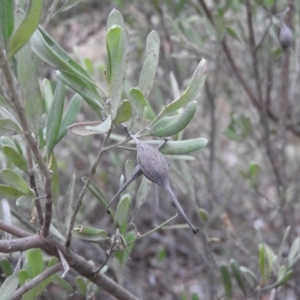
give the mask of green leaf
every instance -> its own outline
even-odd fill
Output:
[[[19,272],[18,276],[19,278],[19,282],[21,286],[25,284],[28,281],[32,279],[29,272],[27,270],[23,269]],[[28,291],[22,296],[22,300],[35,300],[36,298],[36,288],[34,288]]]
[[[25,195],[29,197],[35,197],[35,192],[31,189],[28,186],[25,180],[13,171],[10,169],[4,169],[0,171],[0,176],[4,182],[5,183],[13,188],[17,191],[22,195]]]
[[[106,198],[102,192],[96,185],[93,181],[91,181],[88,187],[89,190],[103,206],[105,209],[108,203],[108,202]],[[114,220],[114,214],[112,208],[109,208],[109,213],[112,217]],[[82,179],[84,183],[86,182],[87,178],[88,177],[83,177]]]
[[[276,288],[283,285],[293,276],[294,272],[293,270],[290,270],[285,273],[284,274],[275,284],[268,288]]]
[[[66,112],[62,118],[62,119],[59,132],[57,139],[57,143],[66,135],[67,131],[67,127],[71,125],[75,120],[77,116],[80,111],[82,104],[83,99],[82,98],[80,95],[76,94],[75,94],[70,101]]]
[[[136,210],[139,210],[140,208],[143,204],[146,199],[152,185],[152,181],[149,180],[144,176],[141,183],[139,188],[137,192],[136,199]]]
[[[14,165],[20,169],[25,172],[28,172],[28,168],[26,159],[17,151],[13,148],[9,146],[3,146],[3,152],[7,157]]]
[[[160,150],[161,153],[171,155],[182,155],[190,153],[199,150],[203,148],[207,145],[208,141],[204,138],[199,138],[195,139],[186,140],[178,141],[168,141]],[[162,142],[158,140],[154,140],[156,141],[144,141],[148,144],[154,147],[156,147]]]
[[[6,48],[7,48],[7,44],[10,37],[13,32],[14,28],[14,3],[15,1],[4,0],[0,0],[0,39],[3,43],[5,47]]]
[[[205,209],[199,208],[198,210],[198,214],[201,220],[205,223],[207,223],[209,219],[208,214],[208,213]]]
[[[110,130],[111,126],[111,115],[107,115],[109,116],[100,124],[96,126],[85,126],[85,129],[94,133],[98,134],[102,134],[106,133]]]
[[[113,9],[109,15],[108,17],[107,24],[107,30],[108,30],[115,25],[122,27],[124,26],[124,22],[122,14],[117,10],[115,9]]]
[[[95,127],[102,124],[104,122],[100,121],[94,121],[90,122],[82,122],[73,124],[67,127],[69,128],[66,129],[72,133],[77,135],[84,136],[99,134],[100,133],[89,130],[86,129],[87,126],[94,127]]]
[[[193,300],[200,300],[200,299],[198,295],[199,294],[194,293],[193,292],[192,299]]]
[[[30,43],[28,43],[16,54],[17,62],[17,75],[19,84],[21,89],[24,106],[27,119],[31,126],[35,134],[37,135],[39,128],[40,130],[42,116],[44,112],[44,105],[40,89],[38,77],[37,73],[32,56],[32,52],[31,50]]]
[[[61,287],[61,288],[69,293],[72,293],[73,292],[73,288],[72,285],[62,278],[56,274],[55,274],[53,278],[53,282]]]
[[[29,6],[28,12],[27,12],[26,16],[16,31],[11,37],[9,41],[9,56],[11,57],[25,45],[30,38],[37,27],[38,26],[42,11],[43,5],[43,1],[37,0],[31,0]]]
[[[293,242],[291,246],[290,251],[288,255],[288,267],[291,268],[300,257],[300,239],[298,236]]]
[[[0,260],[0,264],[2,268],[3,272],[6,278],[7,277],[8,277],[12,275],[13,274],[13,270],[10,262],[6,257],[2,257]]]
[[[65,91],[65,86],[63,82],[59,80],[56,87],[53,99],[47,119],[46,136],[46,142],[47,158],[49,162],[49,160],[53,149],[57,143],[57,138],[59,133],[62,117],[64,105],[65,97],[66,89]]]
[[[77,290],[80,296],[86,296],[87,290],[87,286],[84,278],[80,276],[78,276],[75,278],[75,282]]]
[[[104,96],[107,93],[105,92],[93,82],[88,73],[63,50],[40,26],[32,36],[31,41],[31,45],[33,50],[40,58],[46,62],[59,70],[69,83],[75,91],[81,95],[79,91],[88,94],[98,105],[102,107],[99,101],[105,104],[103,100],[100,97],[96,87],[102,90]],[[89,102],[86,103],[90,104]]]
[[[10,136],[18,134],[22,132],[18,124],[16,124],[13,120],[6,118],[0,118],[0,135],[3,136]]]
[[[130,195],[127,193],[122,196],[118,204],[115,219],[115,226],[118,228],[122,229],[127,223],[127,219],[130,205],[131,199]]]
[[[244,275],[251,288],[254,290],[256,289],[258,284],[258,280],[255,274],[249,269],[243,266],[240,267],[241,273],[242,271]]]
[[[135,165],[132,160],[128,159],[127,160],[125,164],[125,174],[126,180],[128,180],[133,172],[135,168]],[[126,189],[130,195],[134,195],[136,190],[136,180],[134,180]]]
[[[139,80],[138,87],[142,92],[145,97],[147,98],[152,88],[156,72],[159,59],[160,41],[158,33],[156,31],[152,31],[147,37],[145,58],[142,70],[140,76]]]
[[[260,274],[262,278],[265,278],[266,273],[265,268],[265,258],[266,254],[265,253],[265,249],[263,245],[261,244],[259,244],[259,266]]]
[[[44,269],[44,265],[43,256],[41,250],[37,248],[38,249],[31,249],[29,250],[27,258],[28,258],[28,263],[30,270],[31,277],[33,278],[37,276],[42,273]]]
[[[160,137],[166,137],[174,135],[180,132],[181,131],[189,124],[193,117],[196,111],[197,107],[197,101],[193,101],[187,106],[186,110],[179,114],[174,116],[169,117],[165,117],[161,119],[153,125],[151,126],[149,131],[143,135],[148,135]]]
[[[43,88],[45,104],[46,112],[48,113],[50,109],[52,101],[53,101],[53,93],[50,81],[49,80],[45,78],[43,82]]]
[[[60,185],[58,169],[57,162],[54,153],[52,153],[50,161],[50,169],[52,172],[52,176],[51,180],[52,184],[52,198],[53,202],[56,202],[60,194]]]
[[[227,34],[236,40],[239,41],[239,38],[236,32],[237,31],[235,31],[230,27],[227,26],[226,29]]]
[[[107,53],[108,57],[107,66],[107,77],[109,85],[109,93],[113,115],[113,119],[116,117],[118,108],[120,103],[123,86],[126,75],[126,71],[128,62],[128,38],[127,33],[125,28],[115,25],[113,25],[108,31],[106,38]]]
[[[142,91],[137,88],[132,88],[129,93],[129,96],[131,104],[134,110],[137,112],[141,119],[144,117],[150,120],[152,120],[155,118],[155,114],[150,104],[143,94]],[[147,114],[144,115],[145,108],[147,108]]]
[[[98,100],[94,97],[86,87],[79,86],[65,78],[59,71],[56,71],[56,75],[58,79],[62,81],[69,87],[74,91],[83,97],[83,98],[90,107],[98,113],[101,111],[102,107],[102,106]]]
[[[120,105],[117,112],[115,119],[113,120],[113,124],[117,124],[128,121],[131,117],[132,113],[131,109],[131,105],[129,101],[127,100],[123,100]]]
[[[233,259],[230,260],[230,265],[234,276],[238,284],[238,285],[246,297],[246,289],[244,281],[244,279],[240,270],[240,268],[237,262]]]
[[[233,296],[232,289],[232,284],[230,274],[227,266],[223,264],[222,264],[220,268],[223,284],[226,296],[230,298],[234,297]]]
[[[100,241],[107,240],[109,239],[106,231],[102,229],[91,227],[80,225],[79,225],[73,229],[72,233],[75,238],[82,239],[84,240],[97,242]]]
[[[122,265],[125,265],[129,258],[134,246],[134,242],[136,239],[136,235],[133,231],[129,231],[131,232],[126,233],[124,237],[127,245],[129,245],[124,249],[120,250],[116,252],[116,256],[119,260]]]
[[[176,111],[190,102],[193,101],[196,96],[197,96],[205,82],[207,73],[207,63],[203,58],[197,67],[187,88],[186,89],[180,97],[169,104],[162,110],[153,122],[153,123],[164,116],[165,114]]]
[[[23,195],[24,194],[14,188],[10,186],[6,185],[0,184],[0,196],[4,198],[17,198]]]
[[[6,278],[0,288],[0,300],[10,300],[11,298],[11,297],[16,290],[18,286],[19,282],[18,277],[18,272],[15,271],[13,274]]]

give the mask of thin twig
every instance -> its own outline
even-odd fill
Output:
[[[39,275],[28,281],[21,287],[17,290],[16,290],[10,299],[12,300],[16,300],[18,299],[24,294],[28,291],[36,286],[44,280],[60,271],[62,268],[62,264],[60,263],[57,264],[47,269],[41,273]]]
[[[53,2],[51,6],[48,10],[48,12],[44,23],[43,26],[44,30],[46,28],[51,18],[53,17],[54,11],[56,7],[59,2],[59,0],[53,0]]]
[[[86,180],[84,185],[79,195],[74,212],[70,221],[70,223],[68,229],[67,237],[65,246],[70,248],[72,236],[72,230],[74,226],[75,220],[80,207],[81,207],[82,201],[88,187],[92,179],[96,172],[97,167],[101,159],[104,152],[103,150],[109,138],[112,131],[112,126],[106,135],[106,136],[102,144],[98,154],[92,167],[88,177]]]
[[[33,160],[31,150],[27,144],[26,151],[27,160],[28,168],[29,180],[30,186],[34,191],[36,195],[37,198],[39,197],[36,184],[34,171]],[[44,218],[41,205],[39,200],[40,199],[35,199],[34,202],[37,213],[39,223],[42,227],[44,220]]]

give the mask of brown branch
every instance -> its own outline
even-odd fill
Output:
[[[62,264],[60,263],[57,264],[47,269],[34,278],[29,281],[27,281],[24,285],[14,292],[14,293],[10,299],[11,300],[16,300],[18,299],[24,294],[28,291],[33,288],[44,280],[51,276],[52,275],[58,272],[62,269]]]
[[[37,198],[39,197],[36,184],[34,171],[33,160],[31,150],[29,147],[26,147],[26,153],[28,166],[28,170],[30,187],[33,189],[35,193]],[[41,205],[39,199],[35,199],[34,202],[37,213],[39,223],[42,227],[44,220],[44,218]]]
[[[251,54],[253,63],[253,69],[256,86],[257,89],[259,102],[262,103],[263,100],[262,95],[260,76],[258,65],[258,61],[256,48],[255,35],[253,27],[252,18],[251,6],[249,0],[246,0],[246,1],[247,20],[249,35],[250,50]]]
[[[19,239],[9,240],[0,240],[0,252],[6,253],[10,253],[18,251],[23,251],[34,248],[41,248],[50,255],[55,256],[59,258],[58,247],[61,252],[69,264],[69,266],[107,292],[116,298],[122,300],[139,300],[137,298],[124,288],[102,273],[94,274],[94,267],[86,260],[82,257],[71,251],[62,244],[55,240],[50,236],[46,239],[37,235],[32,235],[29,233],[20,229],[0,221],[0,229],[19,237]]]
[[[45,245],[45,240],[37,235],[33,235],[33,236],[15,239],[9,240],[0,240],[0,252],[5,253],[11,253],[20,251],[21,252],[34,248],[40,248]]]
[[[43,236],[47,237],[49,233],[49,229],[52,217],[52,191],[51,174],[46,164],[44,163],[43,158],[38,148],[37,143],[32,131],[30,130],[30,126],[26,118],[20,89],[19,89],[16,78],[8,61],[3,49],[0,46],[0,61],[2,65],[2,69],[10,92],[11,98],[11,102],[18,116],[19,120],[21,126],[26,140],[34,156],[39,167],[45,178],[44,187],[46,196],[45,211],[45,216],[42,231]]]
[[[32,236],[32,234],[28,232],[18,228],[10,225],[6,223],[1,220],[0,221],[0,230],[4,231],[5,232],[9,233],[17,237],[27,237]]]

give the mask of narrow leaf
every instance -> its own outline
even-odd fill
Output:
[[[22,131],[18,125],[13,120],[5,118],[1,118],[0,121],[0,135],[3,136],[10,136],[18,134],[22,132]]]
[[[146,199],[152,185],[152,181],[149,180],[144,176],[142,180],[141,184],[137,192],[136,199],[136,206],[137,204],[136,210],[139,210],[140,208],[143,204]]]
[[[244,281],[244,279],[240,270],[238,263],[233,259],[230,260],[230,265],[234,276],[238,284],[238,285],[246,297],[246,289]]]
[[[37,73],[33,59],[31,50],[30,43],[28,43],[16,54],[17,62],[17,75],[19,84],[21,89],[24,106],[27,119],[31,126],[35,134],[37,134],[39,129],[40,129],[42,116],[44,112],[44,105],[40,89],[38,77]]]
[[[43,87],[44,97],[46,112],[48,113],[50,109],[52,101],[53,101],[53,93],[50,81],[49,80],[45,78],[43,82]]]
[[[52,153],[53,149],[57,142],[57,138],[59,133],[61,122],[63,112],[65,96],[65,92],[66,92],[64,83],[63,82],[59,80],[55,91],[53,99],[48,116],[47,120],[46,135],[46,145],[47,155],[48,161],[49,161],[51,153]]]
[[[203,138],[199,138],[195,139],[186,140],[178,141],[168,141],[160,150],[161,153],[171,155],[181,155],[190,153],[201,149],[205,147],[208,143],[207,139]],[[146,143],[155,147],[156,147],[162,142],[160,141],[146,141]]]
[[[131,109],[131,105],[129,101],[127,100],[123,100],[120,105],[117,112],[115,119],[113,120],[113,124],[117,124],[128,121],[131,117],[132,113]]]
[[[87,288],[86,283],[84,278],[80,276],[78,276],[75,278],[75,282],[77,289],[77,290],[80,296],[86,296],[87,290]]]
[[[152,120],[155,118],[155,114],[150,104],[143,94],[142,91],[137,88],[132,88],[129,93],[129,96],[131,104],[133,108],[138,114],[140,117],[141,118],[145,117],[146,118]],[[147,109],[147,114],[144,115],[144,111],[146,107]]]
[[[7,257],[2,257],[0,260],[0,264],[2,268],[3,272],[6,278],[7,277],[8,277],[13,274],[13,270],[10,262]]]
[[[128,38],[127,33],[125,28],[120,26],[114,25],[108,31],[106,38],[106,42],[108,58],[107,67],[107,77],[109,85],[109,94],[111,102],[113,114],[113,119],[116,117],[121,98],[121,96],[123,89],[123,85],[125,80],[128,61]]]
[[[13,148],[9,146],[3,146],[3,152],[7,157],[14,165],[20,169],[25,172],[28,172],[28,168],[26,159],[17,151]]]
[[[127,219],[130,205],[131,199],[130,195],[128,194],[126,194],[122,196],[118,204],[115,219],[115,223],[116,227],[121,228],[127,223]]]
[[[226,296],[230,298],[232,298],[233,294],[232,293],[232,283],[229,271],[227,266],[223,264],[220,268],[223,284]]]
[[[102,124],[104,122],[100,121],[94,121],[92,122],[86,122],[76,123],[67,127],[67,128],[71,133],[82,136],[85,136],[99,134],[99,133],[91,131],[86,129],[87,126],[95,127]]]
[[[195,71],[191,80],[188,86],[181,96],[177,99],[172,102],[165,107],[156,118],[154,121],[155,122],[166,114],[172,112],[176,111],[190,102],[193,101],[196,96],[197,96],[205,82],[207,73],[207,64],[206,60],[202,59]]]
[[[43,1],[37,0],[31,0],[29,6],[28,12],[27,12],[26,16],[16,31],[11,37],[9,41],[9,56],[11,57],[25,45],[30,38],[34,31],[37,27],[38,26],[42,11],[43,3]]]
[[[33,278],[37,276],[44,271],[44,264],[43,257],[42,253],[40,249],[30,249],[27,256],[28,260],[28,263],[30,270],[31,277]]]
[[[10,169],[4,169],[0,171],[0,176],[4,182],[5,183],[13,188],[23,195],[26,195],[30,197],[35,197],[35,192],[31,189],[30,189],[25,180],[16,173]]]
[[[67,127],[71,125],[75,120],[77,116],[80,111],[82,104],[83,99],[82,98],[80,95],[76,94],[75,94],[70,101],[66,112],[62,118],[61,124],[59,132],[57,139],[57,143],[66,135],[67,131]]]
[[[93,132],[97,134],[103,134],[108,132],[111,127],[111,115],[107,115],[109,116],[100,124],[96,126],[85,126],[85,129],[89,131]]]
[[[2,0],[0,0],[0,40],[2,41],[6,49],[7,47],[7,43],[14,30],[14,1]]]
[[[75,6],[83,0],[66,0],[62,7],[58,10],[55,14],[63,12],[70,9],[71,8]]]
[[[75,227],[72,232],[74,237],[80,239],[96,242],[105,240],[109,239],[106,231],[101,229],[80,225],[76,227]]]
[[[197,107],[197,101],[192,101],[182,113],[174,116],[169,117],[165,117],[161,119],[153,125],[151,126],[149,131],[143,135],[148,135],[160,137],[166,137],[174,135],[180,132],[181,131],[189,124],[193,117],[196,111]]]
[[[6,278],[0,288],[0,300],[10,300],[11,298],[11,297],[16,290],[18,286],[19,282],[18,276],[18,272],[14,272],[13,274]]]
[[[152,31],[147,37],[145,58],[142,70],[140,76],[139,80],[138,87],[142,92],[145,97],[147,98],[152,88],[156,72],[159,59],[159,55],[160,41],[158,33],[156,31]]]
[[[243,266],[241,266],[240,269],[243,273],[246,279],[253,290],[255,290],[258,284],[258,280],[255,274],[249,269]]]

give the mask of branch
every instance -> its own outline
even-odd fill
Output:
[[[97,167],[101,159],[104,152],[103,150],[109,138],[112,131],[112,126],[106,135],[98,154],[92,167],[88,177],[79,195],[74,212],[71,219],[68,229],[67,237],[65,246],[70,248],[72,236],[72,230],[74,226],[75,220],[80,207],[81,207],[82,201],[88,187],[92,179],[96,172]]]
[[[33,161],[31,150],[29,147],[26,147],[26,151],[28,167],[29,180],[30,186],[34,191],[36,195],[37,198],[40,196],[39,195],[37,189],[35,178],[34,170]],[[39,223],[42,227],[44,220],[44,219],[42,210],[39,198],[33,201],[34,202],[37,213]]]
[[[43,225],[42,232],[43,236],[48,236],[52,215],[52,191],[51,174],[46,164],[44,163],[43,158],[40,152],[35,138],[32,131],[31,132],[30,127],[25,115],[24,108],[22,102],[22,98],[20,89],[18,87],[17,81],[9,62],[7,59],[3,49],[0,46],[0,61],[2,65],[2,69],[10,92],[11,97],[11,101],[18,116],[20,124],[24,133],[25,138],[34,156],[39,167],[45,178],[45,192],[46,196],[45,211],[45,217]]]
[[[37,235],[33,235],[33,236],[21,238],[10,240],[0,240],[0,252],[5,253],[11,253],[20,251],[21,252],[28,250],[28,249],[39,248],[43,247],[45,245],[46,241],[42,238]]]
[[[27,237],[32,236],[32,234],[28,232],[13,226],[6,223],[0,220],[0,230],[4,231],[5,232],[9,233],[17,237]]]
[[[59,0],[53,0],[53,2],[51,6],[48,10],[48,11],[45,21],[43,25],[44,30],[48,24],[50,20],[54,15],[54,11],[56,7],[59,2]]]
[[[47,269],[34,278],[29,281],[28,281],[21,287],[16,291],[14,293],[10,299],[11,300],[16,300],[18,299],[24,294],[28,291],[36,286],[47,278],[54,274],[58,272],[62,269],[62,264],[60,263],[57,264]]]

